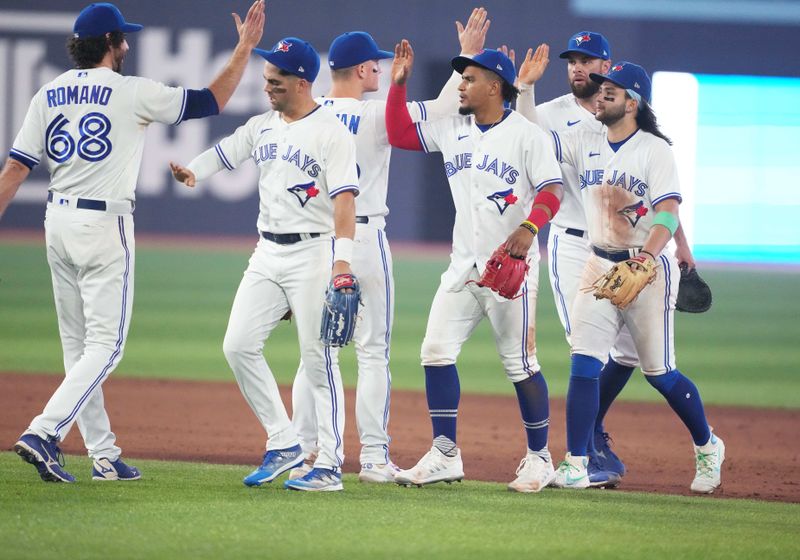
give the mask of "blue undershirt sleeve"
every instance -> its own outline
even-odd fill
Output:
[[[200,90],[196,90],[186,89],[187,94],[186,105],[182,121],[193,119],[206,117],[219,114],[219,108],[216,100],[212,92],[207,88]]]

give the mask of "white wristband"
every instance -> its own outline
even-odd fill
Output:
[[[337,238],[334,243],[334,261],[343,261],[348,263],[348,264],[352,262],[354,247],[354,241],[349,238]]]

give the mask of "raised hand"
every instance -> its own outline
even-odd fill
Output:
[[[243,23],[238,14],[232,13],[239,36],[239,43],[247,48],[251,49],[257,46],[262,37],[265,20],[265,13],[264,0],[256,0],[251,6]]]
[[[497,49],[501,52],[507,56],[511,61],[515,68],[516,68],[515,59],[515,52],[513,49],[509,49],[506,45],[502,45]]]
[[[534,53],[533,49],[528,49],[526,56],[519,68],[518,77],[519,82],[528,86],[532,85],[540,79],[546,69],[549,62],[549,46],[546,44],[539,44]]]
[[[488,11],[482,8],[474,8],[465,27],[460,21],[455,21],[462,54],[473,56],[479,53],[484,48],[486,36],[491,22],[488,18]]]
[[[410,44],[407,40],[403,39],[400,43],[395,45],[395,56],[392,64],[391,75],[393,83],[397,85],[404,85],[410,77],[413,66],[414,55],[413,50]]]
[[[184,184],[189,187],[194,187],[196,183],[196,178],[193,172],[186,168],[172,162],[169,163],[174,178],[178,181]]]

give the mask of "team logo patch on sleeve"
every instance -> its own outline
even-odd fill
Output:
[[[638,203],[627,206],[618,211],[617,214],[624,216],[628,220],[632,227],[635,227],[640,219],[648,213],[648,209],[644,205],[644,201],[639,201]]]
[[[487,197],[487,199],[493,202],[496,206],[501,216],[507,208],[517,202],[518,198],[517,196],[513,194],[513,189],[507,189],[509,190],[495,192]]]
[[[319,195],[319,189],[315,187],[315,182],[309,182],[311,183],[300,184],[289,187],[287,190],[295,196],[303,207],[307,204],[310,199]]]

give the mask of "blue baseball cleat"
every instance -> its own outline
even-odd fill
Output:
[[[589,454],[594,458],[597,468],[604,471],[615,473],[620,477],[624,476],[625,472],[625,465],[615,453],[611,450],[610,446],[611,438],[608,432],[603,431],[602,428],[596,429],[593,436],[594,450]]]
[[[601,469],[594,457],[595,456],[590,455],[587,467],[589,478],[589,487],[596,488],[614,488],[618,486],[621,480],[621,476],[617,473]]]
[[[45,440],[33,433],[24,433],[13,447],[14,451],[25,461],[35,466],[42,480],[48,482],[65,482],[70,483],[75,481],[75,477],[63,469],[64,463],[63,455],[56,441]]]
[[[266,482],[270,482],[285,472],[301,465],[304,460],[304,454],[299,444],[289,448],[277,450],[268,450],[264,455],[263,461],[260,467],[243,479],[243,483],[247,486],[259,486]]]
[[[339,491],[343,490],[342,479],[341,474],[331,469],[319,468],[313,468],[310,472],[301,478],[288,480],[283,484],[286,489],[302,491]]]
[[[113,461],[106,458],[94,459],[92,471],[92,479],[99,481],[127,481],[138,480],[142,477],[140,471],[135,467],[130,466],[126,464],[120,459]]]

